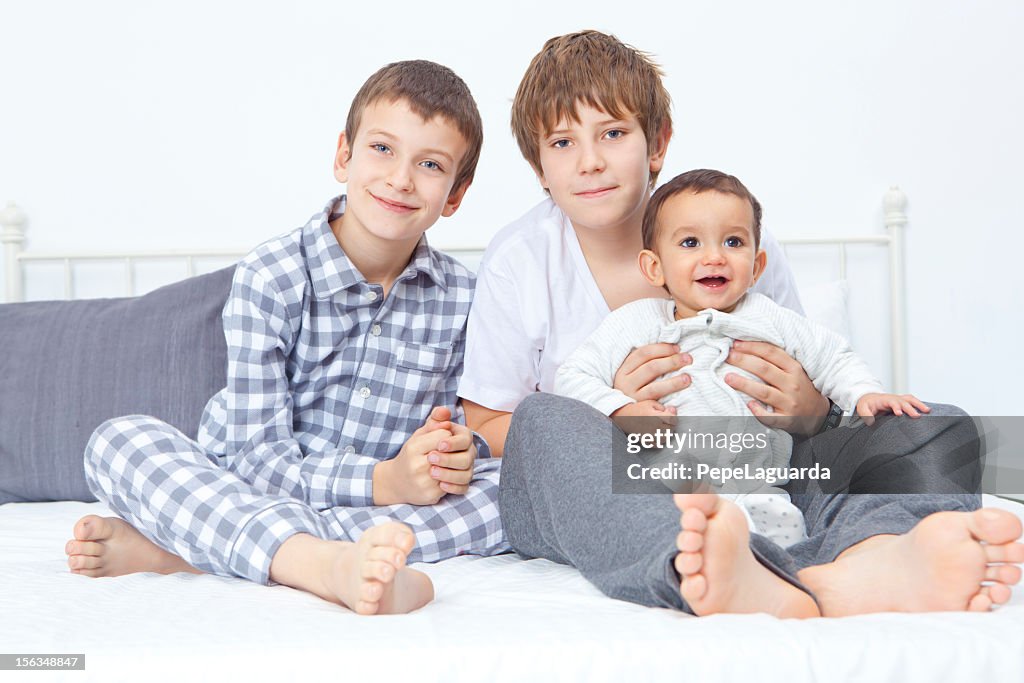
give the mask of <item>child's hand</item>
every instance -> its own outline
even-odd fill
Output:
[[[869,426],[873,424],[875,415],[881,412],[891,412],[897,415],[906,414],[913,418],[919,417],[921,413],[927,413],[931,410],[924,402],[912,395],[902,395],[875,393],[869,393],[861,397],[856,406],[856,412],[864,421]]]
[[[373,477],[374,505],[387,505],[401,503],[428,505],[436,503],[447,493],[465,494],[472,477],[472,469],[477,453],[471,431],[463,425],[450,422],[451,412],[446,408],[434,408],[424,425],[414,432],[394,459],[382,462],[375,467]]]
[[[615,373],[612,387],[639,402],[659,401],[666,396],[689,386],[691,379],[687,373],[659,380],[662,376],[692,363],[692,357],[688,354],[679,352],[679,345],[665,343],[643,345],[632,350]]]
[[[611,417],[622,430],[627,433],[642,433],[655,430],[663,426],[675,426],[675,420],[677,409],[673,406],[666,407],[654,400],[645,400],[623,406],[612,413]],[[639,420],[635,418],[657,418],[656,420],[648,419]]]

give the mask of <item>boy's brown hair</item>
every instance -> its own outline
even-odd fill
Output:
[[[520,84],[512,106],[512,130],[523,156],[536,171],[540,173],[539,140],[564,118],[578,122],[578,101],[599,109],[620,120],[634,114],[646,136],[649,152],[655,151],[660,133],[671,130],[671,100],[662,82],[663,72],[649,55],[619,41],[616,37],[592,29],[549,39],[531,62]],[[652,185],[658,174],[652,173]]]
[[[720,171],[708,169],[698,169],[686,172],[675,177],[657,189],[646,207],[642,222],[643,249],[653,250],[657,232],[657,224],[658,214],[665,201],[684,192],[691,192],[695,194],[712,191],[733,195],[749,202],[753,213],[753,223],[752,227],[755,251],[760,248],[762,208],[758,201],[739,179]]]
[[[427,121],[439,115],[455,126],[468,144],[467,150],[458,164],[458,170],[452,193],[473,180],[482,144],[483,132],[481,119],[476,103],[464,81],[449,68],[427,60],[411,60],[388,64],[370,76],[357,93],[349,109],[345,130],[346,139],[352,144],[358,131],[363,111],[372,104],[383,99],[393,103],[403,99],[411,110]]]

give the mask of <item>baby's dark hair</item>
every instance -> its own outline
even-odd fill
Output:
[[[754,238],[755,251],[760,247],[762,208],[758,201],[743,184],[740,180],[735,177],[716,170],[706,169],[696,169],[678,175],[658,188],[652,196],[646,208],[642,223],[643,249],[653,249],[656,237],[658,214],[664,202],[674,196],[687,191],[697,194],[712,191],[733,195],[746,200],[751,204],[754,217],[752,229]]]

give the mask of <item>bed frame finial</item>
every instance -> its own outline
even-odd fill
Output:
[[[904,226],[907,222],[907,217],[906,213],[907,203],[907,197],[900,188],[896,186],[892,186],[886,193],[883,201],[885,213],[885,222],[887,227]]]

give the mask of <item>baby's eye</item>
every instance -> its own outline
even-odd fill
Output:
[[[743,246],[743,240],[738,237],[727,237],[724,243],[727,247],[739,248]]]
[[[371,148],[378,152],[387,154],[391,149],[387,145],[380,143],[371,144]]]
[[[700,245],[698,241],[695,237],[687,237],[680,242],[680,246],[687,248],[694,248]]]
[[[435,161],[431,160],[424,160],[420,165],[431,170],[436,170],[440,171],[444,169]]]

